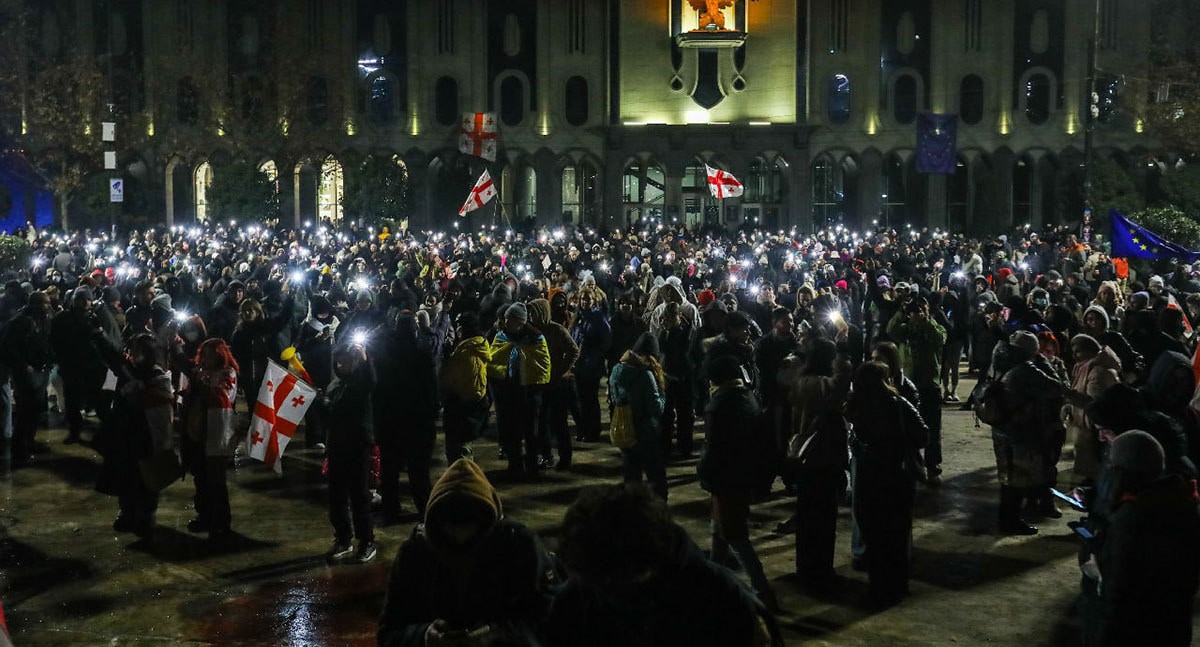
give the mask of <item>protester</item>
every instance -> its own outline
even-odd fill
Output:
[[[664,460],[661,451],[660,424],[665,401],[663,394],[666,379],[660,361],[657,339],[649,332],[642,334],[613,370],[609,380],[609,398],[614,407],[625,407],[629,408],[628,419],[634,429],[635,445],[621,449],[625,483],[640,483],[644,475],[652,490],[663,499],[667,499],[668,491]]]
[[[374,421],[372,395],[376,382],[375,371],[361,344],[346,344],[334,350],[334,378],[325,395],[325,405],[331,417],[327,445],[329,488],[329,516],[334,532],[334,543],[324,556],[331,562],[347,560],[362,563],[371,561],[377,553],[369,507],[368,478],[371,447],[374,443]],[[357,549],[350,544],[353,537],[358,539]]]
[[[488,367],[488,379],[494,398],[501,445],[506,454],[510,475],[517,478],[524,475],[535,476],[541,469],[537,459],[537,447],[536,425],[542,401],[543,386],[549,383],[551,376],[550,356],[546,340],[542,332],[529,323],[529,314],[525,304],[518,302],[506,307],[501,314],[502,329],[493,340]]]
[[[220,538],[230,533],[231,513],[226,478],[227,466],[236,446],[233,407],[238,390],[238,365],[225,341],[218,338],[205,341],[200,346],[194,361],[195,367],[188,377],[188,388],[184,394],[180,416],[184,430],[182,445],[184,458],[195,481],[194,505],[197,516],[188,522],[187,527],[190,532],[207,532],[211,538]]]

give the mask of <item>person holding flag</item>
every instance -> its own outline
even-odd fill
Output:
[[[497,195],[497,190],[493,181],[490,176],[489,172],[485,169],[478,179],[458,213],[459,217],[464,217],[468,212],[476,210],[482,207]]]
[[[370,562],[377,555],[370,512],[369,474],[374,436],[372,396],[376,380],[374,369],[367,356],[365,346],[359,343],[351,343],[334,349],[334,378],[326,392],[324,403],[329,419],[327,446],[329,490],[329,517],[334,530],[334,543],[324,556],[332,563],[348,560],[358,563]],[[350,545],[353,537],[358,539],[357,551]]]
[[[219,337],[207,340],[200,345],[184,394],[181,414],[184,424],[184,456],[195,483],[194,505],[197,516],[186,524],[188,531],[197,533],[208,532],[211,540],[229,536],[231,515],[226,476],[227,466],[236,446],[233,409],[236,396],[239,367],[227,343]]]

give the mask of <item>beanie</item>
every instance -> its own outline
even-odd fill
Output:
[[[1014,347],[1025,351],[1032,356],[1037,354],[1040,346],[1038,338],[1032,333],[1025,331],[1018,331],[1013,334],[1009,340],[1009,344]]]
[[[1094,353],[1100,352],[1101,346],[1099,342],[1092,336],[1084,334],[1079,334],[1071,338],[1070,343],[1072,349],[1081,350]]]
[[[1105,329],[1107,329],[1111,324],[1110,318],[1106,310],[1102,306],[1096,305],[1092,305],[1085,310],[1084,315],[1084,319],[1090,313],[1095,313],[1099,315],[1104,323]]]
[[[660,348],[656,337],[651,333],[645,332],[638,337],[631,350],[637,354],[647,356],[652,356],[656,358],[660,357]]]
[[[529,321],[529,314],[526,305],[520,301],[512,304],[505,310],[504,314],[505,318],[514,318],[524,323]]]
[[[1113,466],[1147,477],[1156,478],[1162,475],[1165,470],[1165,458],[1162,446],[1155,438],[1146,432],[1138,430],[1130,430],[1119,435],[1113,440],[1110,450],[1110,460]]]

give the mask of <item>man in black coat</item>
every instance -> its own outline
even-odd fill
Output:
[[[423,524],[402,545],[393,564],[377,638],[382,647],[420,647],[437,644],[465,644],[453,642],[456,638],[470,644],[538,645],[537,637],[558,583],[552,560],[534,533],[523,526],[505,519],[499,497],[481,468],[469,459],[460,459],[451,465],[434,486]]]
[[[69,308],[57,314],[51,321],[50,338],[63,386],[63,408],[68,434],[66,444],[79,443],[83,423],[82,410],[94,403],[96,392],[103,379],[105,368],[101,357],[94,343],[94,337],[100,334],[99,320],[92,311],[92,293],[88,287],[79,287],[72,294]]]
[[[1169,647],[1191,645],[1192,630],[1192,601],[1200,585],[1200,518],[1195,481],[1176,475],[1165,475],[1163,449],[1153,437],[1142,431],[1128,431],[1114,439],[1110,452],[1111,465],[1103,480],[1107,485],[1100,499],[1093,503],[1090,524],[1094,537],[1080,552],[1081,584],[1080,612],[1083,628],[1083,644],[1089,647],[1132,645],[1151,645]]]
[[[243,283],[235,280],[230,282],[226,288],[224,293],[219,296],[205,319],[209,336],[230,341],[237,322],[238,309],[246,291]]]
[[[331,563],[348,559],[364,564],[374,558],[377,552],[370,513],[369,475],[371,448],[374,444],[374,412],[372,404],[372,392],[375,387],[375,372],[362,345],[348,344],[336,349],[334,355],[335,378],[328,388],[323,404],[328,413],[329,425],[327,446],[329,489],[329,517],[334,530],[335,539],[326,556]],[[358,537],[357,552],[351,546],[352,537]]]

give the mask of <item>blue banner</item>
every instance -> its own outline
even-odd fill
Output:
[[[920,173],[944,174],[951,175],[955,173],[957,158],[957,115],[922,113],[917,118],[916,170]]]
[[[1112,233],[1112,258],[1135,258],[1153,260],[1174,259],[1190,263],[1200,260],[1200,251],[1191,251],[1178,244],[1168,241],[1132,221],[1114,209],[1110,214]]]

